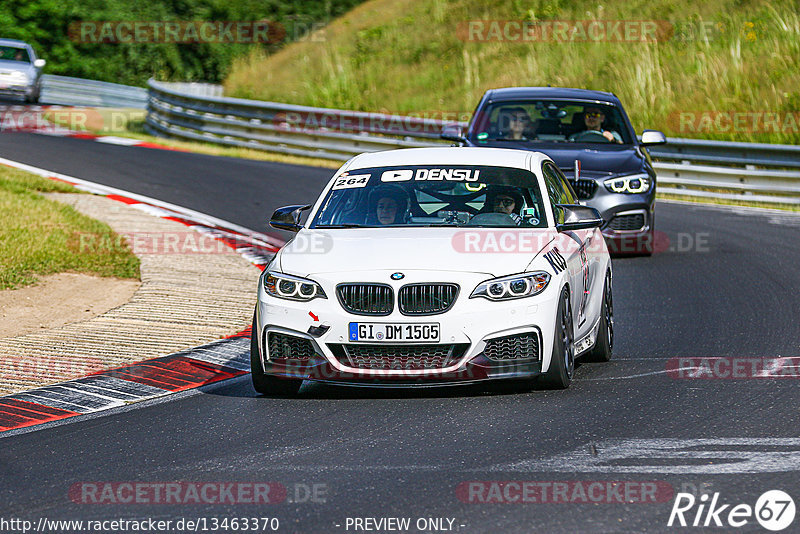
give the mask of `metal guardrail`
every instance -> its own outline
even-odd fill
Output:
[[[143,88],[85,79],[53,75],[43,75],[40,98],[40,104],[75,106],[134,108],[144,109],[147,105],[148,91]]]
[[[450,142],[439,139],[439,134],[446,125],[464,128],[467,124],[414,117],[339,110],[187,93],[182,85],[150,80],[146,127],[151,134],[310,157],[344,161],[358,153],[397,148],[447,146]],[[663,193],[781,204],[800,204],[800,146],[745,143],[669,138],[667,144],[650,148],[659,176],[659,191]]]

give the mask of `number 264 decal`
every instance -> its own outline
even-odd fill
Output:
[[[336,179],[332,189],[361,188],[365,187],[367,184],[371,175],[370,174],[354,175],[349,175],[345,174]]]

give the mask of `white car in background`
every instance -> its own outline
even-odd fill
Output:
[[[24,98],[26,102],[35,103],[39,100],[41,89],[41,78],[42,70],[45,65],[45,60],[37,57],[32,47],[23,41],[8,39],[0,39],[0,96],[14,96]]]
[[[542,153],[505,149],[469,148],[425,148],[368,153],[354,157],[337,171],[313,206],[289,206],[276,211],[269,224],[297,234],[276,255],[260,277],[251,344],[252,381],[258,393],[283,395],[297,393],[303,380],[369,385],[422,386],[504,379],[535,379],[546,387],[568,388],[578,355],[594,361],[606,361],[611,357],[613,338],[612,265],[599,225],[603,222],[595,209],[579,205],[562,172]],[[311,209],[305,224],[300,222],[303,210]]]

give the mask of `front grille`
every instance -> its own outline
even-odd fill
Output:
[[[339,344],[335,345],[331,344],[330,349],[341,363],[354,368],[370,370],[419,370],[442,369],[454,364],[462,357],[469,344],[429,344],[423,345]]]
[[[275,332],[268,332],[268,353],[269,359],[285,359],[304,360],[312,358],[316,353],[310,340],[291,335]]]
[[[410,284],[402,287],[399,292],[398,297],[398,302],[401,313],[408,315],[429,315],[443,313],[449,309],[454,303],[459,291],[459,286],[455,284],[443,283],[437,283],[433,284]]]
[[[570,179],[568,180],[579,199],[589,199],[593,197],[597,188],[597,183],[595,180],[587,179]]]
[[[489,359],[495,361],[526,360],[531,359],[540,360],[540,348],[539,337],[537,333],[533,332],[531,333],[519,334],[492,339],[487,341],[484,351],[484,355]]]
[[[390,285],[382,284],[372,284],[352,283],[350,284],[339,284],[336,288],[337,298],[344,309],[351,313],[359,315],[374,315],[378,316],[389,315],[393,309],[393,291]]]
[[[617,231],[632,231],[641,230],[645,225],[645,218],[644,214],[638,213],[639,214],[618,215],[613,218],[608,225],[608,228]]]

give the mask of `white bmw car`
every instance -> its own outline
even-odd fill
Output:
[[[613,347],[612,265],[599,225],[603,222],[595,209],[579,205],[569,184],[554,162],[544,154],[519,150],[476,148],[424,148],[362,154],[348,161],[334,175],[313,206],[289,206],[276,211],[269,224],[297,234],[275,256],[259,280],[251,346],[252,382],[259,393],[283,395],[297,393],[304,379],[361,385],[422,386],[505,379],[536,380],[545,387],[568,388],[579,356],[590,361],[608,361]],[[302,211],[311,210],[303,223]]]

